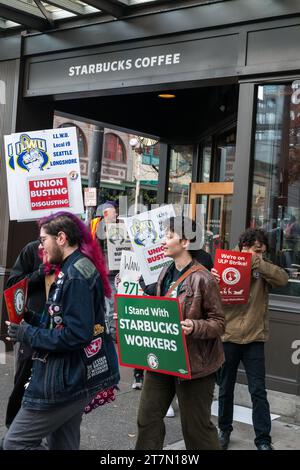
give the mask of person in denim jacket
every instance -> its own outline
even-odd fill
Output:
[[[60,212],[40,220],[40,240],[49,263],[60,265],[61,269],[51,287],[42,317],[37,326],[24,322],[19,325],[8,323],[8,335],[11,340],[27,342],[34,349],[32,374],[25,392],[21,408],[5,437],[3,450],[43,449],[42,439],[47,436],[49,449],[53,450],[66,449],[75,450],[79,448],[80,440],[80,425],[84,409],[97,393],[115,387],[119,380],[118,361],[113,342],[105,324],[105,305],[104,296],[110,296],[110,289],[106,270],[98,244],[93,241],[88,229],[77,217],[66,212]]]

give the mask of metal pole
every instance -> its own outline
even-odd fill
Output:
[[[98,192],[100,187],[101,173],[101,167],[103,151],[104,133],[104,128],[102,127],[95,126],[93,130],[92,137],[90,141],[88,156],[89,163],[88,164],[88,187],[96,187]],[[87,207],[87,222],[90,222],[91,219],[95,210],[96,207]],[[98,196],[97,200],[98,202]]]

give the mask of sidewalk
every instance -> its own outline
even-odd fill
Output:
[[[115,402],[95,410],[83,418],[82,429],[81,449],[88,450],[133,450],[136,439],[136,420],[140,391],[132,390],[131,386],[133,377],[132,370],[127,368],[121,368],[121,376],[120,391]],[[284,416],[272,421],[272,435],[274,448],[278,450],[300,449],[300,427],[285,421]],[[0,366],[0,435],[4,435],[5,429],[4,422],[7,399],[11,390],[13,381],[13,353],[7,353],[7,364]],[[172,450],[185,450],[184,443],[182,439],[178,406],[174,400],[175,418],[165,418],[166,430],[165,449]],[[239,422],[234,422],[234,429],[231,439],[230,450],[255,450],[253,429],[251,425]],[[216,417],[212,418],[216,423]]]

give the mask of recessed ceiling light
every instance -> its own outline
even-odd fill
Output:
[[[176,97],[176,95],[175,94],[171,94],[163,93],[165,94],[161,94],[157,95],[161,98],[166,99],[172,99]]]

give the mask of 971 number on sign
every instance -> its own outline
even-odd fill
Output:
[[[137,283],[133,282],[124,282],[123,285],[125,289],[125,294],[132,295],[138,295],[139,287]]]

